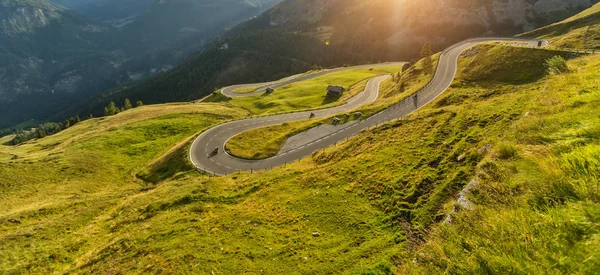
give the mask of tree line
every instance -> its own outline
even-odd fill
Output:
[[[131,103],[131,101],[127,98],[126,98],[122,107],[119,108],[112,100],[104,109],[104,116],[109,116],[114,115],[127,110],[134,108]],[[136,108],[144,105],[142,101],[137,101],[135,105]]]
[[[17,145],[30,140],[42,138],[55,134],[74,126],[84,120],[93,118],[93,114],[91,114],[82,120],[79,116],[72,117],[61,123],[52,122],[48,122],[40,124],[36,127],[28,130],[20,129],[5,129],[0,131],[0,137],[12,134],[16,135],[6,144],[11,145]],[[129,99],[125,99],[122,107],[118,107],[112,100],[105,108],[104,116],[110,116],[134,108]],[[140,107],[145,104],[141,101],[137,101],[134,107]]]

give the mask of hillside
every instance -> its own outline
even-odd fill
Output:
[[[99,112],[110,100],[121,101],[125,98],[138,98],[146,102],[156,103],[193,100],[204,97],[218,87],[242,83],[267,81],[302,72],[315,67],[335,67],[347,64],[359,64],[416,59],[423,43],[432,42],[434,50],[440,50],[449,45],[469,37],[488,35],[512,35],[564,19],[588,7],[597,1],[582,0],[572,1],[563,0],[551,1],[523,0],[512,1],[496,0],[470,1],[456,0],[448,1],[436,0],[427,6],[415,1],[378,0],[374,1],[344,0],[319,0],[309,1],[287,0],[254,19],[239,25],[222,36],[182,66],[153,78],[126,86],[73,107],[69,114]]]
[[[363,273],[481,273],[492,270],[509,270],[520,273],[589,273],[597,269],[599,196],[596,189],[599,117],[587,115],[597,109],[600,99],[594,79],[598,78],[600,60],[596,55],[569,60],[570,74],[546,75],[543,69],[531,73],[531,68],[543,68],[544,61],[556,52],[488,45],[467,52],[460,61],[460,73],[451,90],[410,118],[378,127],[296,163],[261,173],[239,173],[224,177],[211,177],[194,172],[187,159],[188,137],[223,120],[245,118],[249,113],[233,104],[185,104],[145,106],[107,118],[88,120],[59,134],[16,147],[0,147],[0,196],[0,270],[11,272],[50,273],[54,271],[152,273],[176,272],[223,273],[259,272],[274,273],[302,272]],[[461,190],[476,178],[467,196],[470,210],[454,211],[450,224],[443,224]],[[397,88],[391,80],[384,85],[384,95]],[[472,64],[493,68],[492,72],[471,69]],[[158,184],[146,183],[137,177],[160,179]],[[527,76],[515,82],[511,76]],[[490,66],[503,59],[503,66]],[[511,63],[526,58],[528,63]]]
[[[536,37],[542,39],[549,40],[554,47],[568,48],[573,49],[600,49],[600,4],[596,4],[596,5],[577,15],[560,22],[539,29],[534,31],[523,34],[524,37]]]
[[[119,26],[130,21],[138,15],[149,10],[155,0],[73,0],[51,0],[55,3],[72,9],[88,17],[115,25],[115,26]]]
[[[0,128],[35,117],[43,109],[56,111],[67,107],[66,97],[72,101],[82,99],[89,95],[112,87],[103,81],[102,77],[115,77],[112,62],[119,62],[120,57],[109,54],[110,42],[114,37],[111,28],[78,15],[70,11],[52,4],[44,0],[1,0],[0,5],[0,61]]]
[[[596,78],[600,59],[597,55],[574,59],[568,63],[572,72],[563,75],[545,76],[538,71],[529,77],[533,82],[514,81],[515,77],[531,74],[528,69],[514,70],[500,69],[494,64],[509,65],[511,59],[532,61],[542,57],[536,51],[516,49],[507,52],[495,47],[481,47],[479,53],[460,61],[463,69],[459,76],[465,82],[455,82],[454,89],[436,103],[436,107],[451,111],[466,105],[476,112],[489,111],[488,106],[506,108],[507,113],[492,111],[487,119],[469,121],[479,125],[487,140],[477,153],[489,152],[477,166],[476,174],[456,200],[445,205],[451,216],[429,233],[422,245],[412,254],[414,258],[402,264],[398,272],[407,274],[462,273],[486,273],[491,272],[559,274],[563,273],[592,274],[600,267],[598,241],[600,218],[599,194],[593,186],[598,185],[598,129],[600,121],[587,115],[599,104],[598,90],[592,79]],[[488,125],[499,121],[510,121],[507,127],[495,132],[489,130]],[[469,69],[471,64],[494,68],[493,72]],[[511,68],[533,68],[529,66],[513,63]],[[494,101],[503,97],[511,100]]]
[[[500,43],[485,43],[465,51],[458,61],[458,73],[450,88],[436,100],[402,120],[385,123],[296,162],[267,171],[217,177],[196,172],[189,159],[189,147],[194,137],[220,123],[266,113],[314,106],[285,104],[303,100],[303,94],[286,91],[286,97],[273,106],[250,106],[238,99],[212,103],[180,103],[143,106],[106,117],[87,120],[57,134],[16,146],[0,146],[0,273],[89,273],[134,274],[161,273],[237,274],[250,273],[281,274],[299,273],[366,274],[595,274],[600,268],[600,195],[598,187],[600,170],[600,91],[597,80],[600,76],[600,55],[581,55],[559,50],[515,47]],[[420,61],[408,70],[383,82],[377,101],[361,109],[367,116],[419,90],[431,78]],[[550,75],[546,60],[557,56],[565,57],[568,71]],[[299,89],[311,83],[303,82],[291,87]],[[294,131],[288,125],[278,130]],[[363,77],[354,75],[352,84]]]
[[[121,27],[119,40],[128,54],[152,51],[159,49],[178,52],[181,57],[179,61],[197,51],[225,29],[230,28],[241,22],[260,14],[282,0],[223,0],[219,1],[207,0],[171,0],[169,1],[154,1],[147,11],[143,12]],[[110,7],[116,6],[113,2]]]
[[[0,130],[27,120],[51,120],[58,121],[76,115],[72,112],[60,113],[75,103],[120,85],[134,81],[169,70],[182,62],[220,32],[260,13],[275,4],[279,0],[255,0],[251,1],[237,0],[224,1],[188,0],[152,1],[148,4],[143,1],[123,1],[101,0],[76,2],[70,1],[55,1],[75,9],[71,10],[44,0],[2,0],[0,4],[0,75]],[[79,113],[83,117],[88,117],[88,111]]]

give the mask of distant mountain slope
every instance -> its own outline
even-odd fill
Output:
[[[82,16],[72,10],[46,0],[0,0],[0,80],[0,129],[31,119],[44,120],[82,100],[117,86],[168,70],[179,64],[207,43],[212,37],[239,22],[259,14],[281,0],[228,0],[224,1],[202,0],[90,0],[84,1],[52,0],[58,3],[83,11],[94,19]],[[108,24],[126,15],[129,23],[118,28]]]
[[[145,51],[157,48],[163,48],[179,44],[183,40],[187,41],[182,44],[189,48],[197,49],[197,46],[202,45],[224,29],[232,27],[238,23],[261,13],[282,0],[221,0],[217,1],[211,0],[163,0],[157,1],[146,12],[142,13],[127,24],[122,27],[120,40],[126,49],[133,52]],[[120,4],[112,4],[117,7]]]
[[[560,22],[526,33],[522,36],[529,37],[536,37],[542,39],[546,39],[550,41],[552,46],[576,49],[600,49],[600,4],[597,4],[592,7],[577,15]]]
[[[52,0],[53,2],[72,9],[86,16],[102,21],[118,24],[125,22],[135,16],[147,11],[156,0]]]
[[[286,0],[257,18],[241,24],[224,35],[207,49],[179,68],[146,81],[110,93],[102,97],[75,107],[68,112],[87,112],[91,110],[99,110],[111,100],[121,101],[126,97],[140,99],[150,103],[199,99],[216,88],[231,84],[270,80],[306,70],[314,66],[328,67],[349,64],[358,64],[388,60],[408,60],[416,58],[422,45],[430,41],[436,51],[468,37],[487,35],[513,35],[552,22],[559,21],[588,7],[598,0],[483,0],[475,1],[453,0],[430,0],[426,6],[421,1],[375,0],[371,1],[355,0]]]
[[[110,87],[99,82],[99,76],[110,77],[111,63],[120,58],[112,56],[107,52],[114,37],[110,27],[93,21],[43,0],[0,0],[0,61],[0,121],[0,125],[28,118],[23,115],[24,110],[31,110],[32,115],[41,109],[50,108],[54,109],[63,108],[64,97],[80,99],[87,95]]]

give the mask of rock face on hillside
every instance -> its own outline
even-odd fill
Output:
[[[59,18],[61,10],[58,8],[43,2],[40,2],[34,5],[20,5],[18,1],[12,2],[0,2],[0,20],[1,24],[0,31],[4,35],[22,32],[32,32],[36,28],[45,26],[52,20]]]

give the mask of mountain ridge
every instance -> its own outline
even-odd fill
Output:
[[[440,1],[439,5],[423,5],[409,1],[380,0],[367,2],[354,0],[314,0],[310,1],[288,0],[275,6],[257,18],[244,22],[218,37],[204,52],[200,52],[178,68],[148,80],[123,87],[83,103],[67,111],[73,113],[93,111],[97,112],[110,101],[122,101],[125,97],[137,98],[150,103],[192,100],[203,97],[218,87],[241,83],[270,81],[284,76],[302,72],[312,67],[326,67],[415,59],[424,43],[430,42],[435,50],[440,50],[453,43],[475,36],[496,34],[507,35],[517,34],[551,20],[557,21],[572,15],[598,1],[580,0],[572,1],[558,0],[548,4],[543,1],[531,0]],[[291,59],[302,66],[290,67],[285,63]]]
[[[89,18],[46,0],[1,0],[0,5],[0,57],[3,61],[0,65],[0,128],[5,128],[26,120],[46,121],[54,115],[72,107],[75,103],[121,85],[171,69],[182,62],[187,57],[202,47],[211,37],[238,22],[259,13],[280,0],[260,0],[252,1],[234,0],[208,5],[206,0],[180,0],[155,2],[149,10],[132,19],[130,24],[116,27],[107,22]],[[210,18],[223,18],[211,23]],[[179,16],[184,10],[188,16]],[[93,3],[106,3],[98,0]]]
[[[597,55],[578,57],[567,54],[569,73],[548,74],[544,62],[558,52],[500,44],[475,46],[460,57],[457,79],[446,94],[407,118],[378,126],[300,161],[273,170],[216,177],[196,172],[187,155],[188,143],[199,133],[225,121],[246,119],[253,114],[235,102],[162,104],[131,109],[113,116],[86,120],[60,133],[13,147],[0,145],[0,238],[0,270],[12,273],[120,273],[244,273],[439,274],[444,273],[475,274],[502,271],[527,274],[566,273],[592,274],[598,269],[600,205],[598,189],[600,117],[594,115],[600,103],[598,84],[600,59]],[[427,81],[406,81],[411,78],[426,79],[432,75],[418,65],[382,83],[381,104],[391,103],[387,95],[408,96]]]

